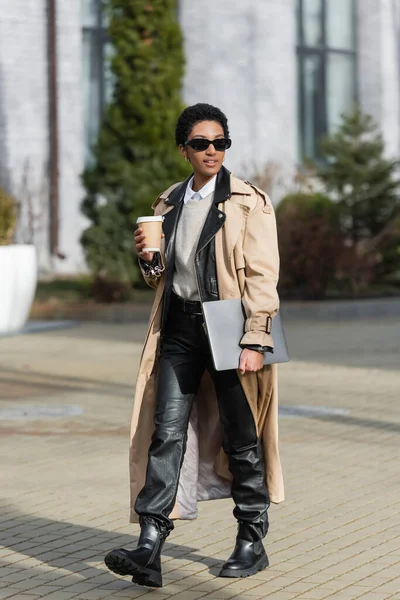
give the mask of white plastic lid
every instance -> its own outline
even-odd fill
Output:
[[[163,216],[147,216],[143,217],[139,217],[136,222],[138,224],[145,222],[163,222],[164,219]]]

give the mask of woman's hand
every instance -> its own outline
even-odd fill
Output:
[[[143,248],[145,248],[146,244],[146,238],[143,232],[143,228],[138,228],[135,232],[134,237],[135,235],[135,244],[136,250],[140,258],[144,261],[150,263],[152,262],[154,254],[153,252],[142,252]],[[161,237],[164,238],[164,234],[162,233]]]
[[[245,374],[247,372],[256,372],[263,368],[264,356],[262,353],[246,348],[242,350],[240,358],[239,371],[240,369],[241,374]]]

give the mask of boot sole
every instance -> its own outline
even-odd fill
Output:
[[[254,575],[258,572],[263,570],[269,566],[269,560],[266,554],[260,558],[254,566],[248,569],[236,569],[222,568],[219,574],[219,577],[236,578],[243,578],[248,577]]]
[[[119,550],[114,550],[107,554],[104,559],[105,564],[110,571],[123,576],[128,575],[132,577],[132,582],[142,586],[158,588],[162,587],[162,575],[157,571],[139,565],[122,554],[117,551]]]

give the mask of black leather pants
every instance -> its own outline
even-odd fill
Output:
[[[238,521],[249,524],[260,537],[264,537],[268,529],[268,516],[269,498],[265,482],[262,452],[253,417],[239,379],[235,370],[218,372],[214,369],[206,335],[204,331],[202,316],[184,312],[173,296],[166,328],[162,338],[158,368],[158,379],[155,418],[155,428],[149,452],[145,486],[138,496],[135,507],[141,521],[154,522],[166,536],[174,528],[169,516],[175,504],[180,471],[185,453],[188,423],[192,405],[205,369],[209,370],[216,388],[223,434],[223,447],[229,458],[229,467],[233,476],[232,495],[235,504],[234,515]]]

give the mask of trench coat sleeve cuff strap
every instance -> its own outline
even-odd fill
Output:
[[[260,353],[263,353],[268,352],[273,353],[274,349],[268,346],[264,346],[253,344],[249,344],[247,345],[242,345],[240,346],[244,349],[246,348],[250,350],[256,351]]]
[[[240,345],[242,348],[248,346],[255,346],[253,345],[271,348],[273,352],[274,344],[272,336],[264,331],[252,330],[254,331],[247,331],[242,338],[240,342]]]
[[[139,265],[143,274],[145,278],[153,277],[157,278],[161,277],[162,273],[164,272],[165,268],[162,262],[161,256],[159,252],[156,252],[153,257],[153,259],[151,263],[146,262],[139,257]]]

